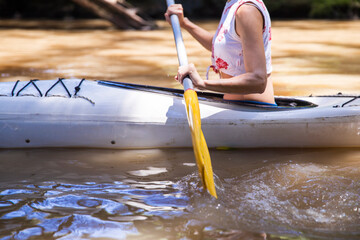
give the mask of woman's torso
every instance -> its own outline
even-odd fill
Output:
[[[264,26],[263,31],[263,38],[266,62],[266,68],[268,76],[267,86],[264,93],[260,94],[249,94],[245,95],[231,94],[225,94],[223,99],[234,100],[250,100],[267,102],[272,103],[274,102],[273,86],[270,76],[272,71],[271,58],[271,22],[269,14],[264,4],[261,0],[232,0],[226,3],[221,20],[220,21],[219,26],[213,40],[212,59],[213,68],[221,74],[221,78],[228,78],[240,75],[246,73],[243,55],[243,50],[240,36],[236,33],[235,26],[235,14],[239,7],[245,4],[250,4],[256,7],[261,13],[263,17]]]

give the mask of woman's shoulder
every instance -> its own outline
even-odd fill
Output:
[[[262,15],[258,8],[255,6],[251,4],[244,4],[242,5],[241,5],[237,8],[235,13],[236,19],[241,21],[242,22],[250,22],[255,20],[258,19],[262,21]]]

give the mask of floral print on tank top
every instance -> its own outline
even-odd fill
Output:
[[[214,37],[212,47],[212,61],[213,63],[211,67],[216,73],[223,72],[233,76],[245,73],[245,70],[243,56],[243,51],[240,38],[236,35],[235,28],[230,24],[234,24],[235,14],[238,8],[244,4],[252,4],[256,6],[263,15],[265,20],[264,22],[263,37],[266,55],[267,67],[269,73],[272,69],[271,64],[271,51],[270,47],[271,35],[271,25],[270,18],[264,3],[260,0],[232,0],[226,4],[220,22],[217,32]],[[215,49],[216,46],[222,46],[223,51],[217,51],[217,55]],[[241,52],[239,53],[233,52],[237,50]]]

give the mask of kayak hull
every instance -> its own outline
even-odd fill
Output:
[[[135,148],[192,147],[192,145],[183,98],[179,91],[145,86],[99,81],[84,81],[75,79],[58,81],[52,80],[30,82],[8,83],[0,83],[0,148],[78,147],[97,148],[116,148],[120,149]],[[360,147],[360,99],[352,96],[316,97],[303,97],[298,100],[313,103],[306,107],[275,107],[250,104],[230,104],[213,95],[202,97],[199,93],[203,132],[209,147],[250,148],[333,147]]]

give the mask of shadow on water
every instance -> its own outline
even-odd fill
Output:
[[[216,182],[219,199],[214,199],[203,192],[191,149],[114,150],[54,149],[42,150],[0,150],[0,238],[5,239],[25,239],[40,237],[44,239],[181,239],[276,239],[286,236],[290,239],[305,237],[313,239],[324,239],[329,237],[354,239],[360,237],[360,153],[359,149],[325,149],[233,150],[227,151],[211,150],[214,171],[217,176]]]

